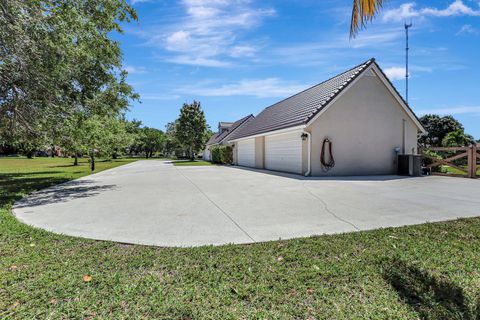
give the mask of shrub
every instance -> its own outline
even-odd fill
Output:
[[[221,163],[220,147],[218,146],[212,146],[210,150],[211,154],[211,161],[214,163]]]
[[[221,164],[232,164],[233,160],[233,150],[231,146],[213,146],[211,149],[212,162],[214,163]]]
[[[424,154],[434,158],[438,160],[442,160],[442,156],[437,152],[430,150],[426,150],[425,149]],[[423,165],[426,166],[427,166],[433,163],[435,161],[431,158],[425,157],[423,159]],[[431,171],[438,172],[440,168],[438,167],[433,167]]]

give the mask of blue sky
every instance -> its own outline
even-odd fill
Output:
[[[404,95],[404,21],[413,22],[410,40],[410,105],[419,116],[427,113],[452,114],[464,124],[467,132],[480,139],[480,0],[410,1],[388,1],[382,13],[353,40],[349,40],[349,23],[352,1],[314,0],[262,0],[130,0],[139,14],[139,21],[124,26],[125,33],[118,37],[123,51],[125,68],[129,71],[129,81],[141,96],[141,103],[134,103],[127,116],[138,119],[148,126],[164,129],[165,124],[176,119],[182,104],[196,99],[201,102],[209,124],[214,130],[219,121],[233,121],[251,113],[256,114],[269,105],[360,63],[374,56],[400,92]]]

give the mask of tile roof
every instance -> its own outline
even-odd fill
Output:
[[[240,129],[230,140],[246,137],[267,132],[306,124],[344,89],[369,66],[376,61],[372,58],[361,64],[336,76],[292,96],[270,106],[265,109],[251,121]]]
[[[241,128],[242,126],[246,124],[254,118],[255,117],[251,114],[235,122],[228,128],[224,131],[220,133],[216,133],[211,137],[207,143],[207,145],[217,144],[223,142],[228,136],[231,140],[230,136],[235,133],[237,129]]]
[[[214,144],[219,134],[218,132],[216,133],[214,133],[209,139],[206,144],[207,145],[209,145]]]

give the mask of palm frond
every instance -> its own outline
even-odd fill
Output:
[[[361,28],[365,27],[366,23],[372,20],[378,13],[386,0],[353,0],[353,4],[351,20],[350,34],[350,38],[354,38],[358,32]]]

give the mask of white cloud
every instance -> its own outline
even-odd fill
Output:
[[[217,86],[205,86],[205,85],[193,87],[186,87],[179,89],[179,91],[190,94],[205,96],[251,96],[263,98],[272,97],[283,97],[291,95],[303,90],[309,85],[303,85],[287,82],[277,78],[267,78],[265,79],[257,79],[243,80],[239,82]]]
[[[132,0],[129,2],[133,5],[139,4],[142,3],[152,2],[154,0]]]
[[[192,49],[189,44],[191,43],[190,33],[182,30],[179,30],[169,35],[166,39],[166,47],[168,50],[175,51],[187,51]]]
[[[399,39],[403,39],[404,35],[404,31],[398,28],[393,29],[379,30],[372,33],[368,33],[364,32],[359,35],[354,39],[350,41],[347,45],[354,48],[371,47],[373,46],[377,47],[381,45],[391,44]]]
[[[231,48],[230,56],[235,57],[233,58],[246,57],[250,57],[254,56],[257,50],[255,47],[247,45],[238,45],[240,46],[235,46]]]
[[[405,79],[405,68],[403,67],[389,67],[391,68],[387,68],[383,69],[384,72],[391,81]]]
[[[158,28],[142,35],[147,36],[149,45],[160,47],[171,53],[171,57],[163,57],[163,59],[174,63],[181,64],[216,67],[223,67],[232,65],[231,58],[238,58],[253,57],[257,50],[253,45],[246,43],[242,39],[243,34],[261,24],[264,18],[274,15],[275,10],[254,7],[250,0],[182,0],[181,4],[186,14],[179,20],[166,26],[162,25],[162,31],[158,33]]]
[[[148,94],[144,95],[142,94],[140,98],[142,100],[176,100],[180,98],[180,96],[178,95],[164,95]]]
[[[415,5],[415,3],[406,3],[401,5],[400,6],[400,7],[393,9],[385,10],[383,15],[382,18],[383,21],[400,21],[411,18],[420,16],[420,12],[414,9]]]
[[[271,47],[260,56],[256,56],[256,61],[268,65],[286,64],[305,67],[314,66],[322,66],[331,71],[341,71],[345,68],[353,66],[352,61],[360,62],[358,56],[363,56],[364,60],[376,54],[375,50],[383,50],[393,45],[397,46],[400,41],[404,42],[404,30],[397,28],[377,28],[372,25],[372,27],[359,34],[356,38],[350,40],[347,32],[331,32],[325,37],[306,42],[292,42]],[[336,65],[340,61],[347,61],[346,64]]]
[[[464,15],[469,16],[480,16],[480,10],[476,10],[464,4],[462,0],[456,0],[447,7],[448,8],[442,9],[434,8],[430,7],[426,7],[421,9],[416,9],[416,4],[413,2],[406,3],[401,5],[397,8],[385,10],[383,14],[382,19],[384,22],[389,21],[402,21],[410,19],[414,17],[424,17],[428,16],[441,17],[460,16]]]
[[[197,57],[189,55],[178,55],[171,58],[168,58],[164,60],[166,61],[177,64],[190,65],[196,66],[213,67],[227,67],[231,66],[231,63],[227,61],[209,58],[201,57]]]
[[[469,114],[476,115],[480,115],[480,106],[461,106],[457,107],[440,108],[428,109],[420,110],[417,112],[421,115],[428,114],[451,115]]]
[[[462,2],[462,0],[456,0],[445,9],[441,10],[434,8],[426,8],[422,10],[422,13],[426,15],[438,16],[441,17],[459,15],[480,16],[480,10],[475,10],[469,7]]]
[[[139,66],[141,67],[137,67],[128,65],[124,67],[124,70],[128,72],[130,74],[142,74],[146,73],[146,71],[145,67]]]
[[[468,24],[464,24],[457,33],[457,35],[466,34],[480,34],[480,30],[475,28],[472,25]]]

